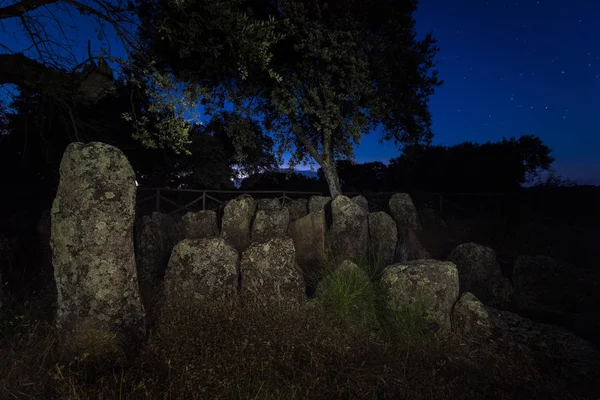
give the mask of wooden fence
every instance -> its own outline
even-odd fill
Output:
[[[145,214],[154,211],[163,212],[172,215],[182,212],[216,209],[231,199],[240,195],[247,194],[257,198],[266,197],[276,197],[283,203],[298,198],[305,198],[315,195],[319,196],[328,195],[321,192],[279,191],[258,191],[224,190],[175,189],[167,188],[150,188],[138,187],[138,210]],[[443,216],[447,211],[454,213],[459,212],[465,215],[474,216],[480,211],[471,206],[465,205],[464,197],[476,198],[479,205],[482,198],[497,198],[506,196],[506,193],[410,193],[413,200],[418,206],[426,204],[435,209]],[[385,210],[389,199],[395,192],[361,193],[348,192],[343,194],[350,196],[362,194],[368,199],[373,211]],[[455,201],[460,198],[464,201]]]
[[[217,208],[225,203],[230,199],[244,194],[248,194],[254,197],[276,197],[284,204],[288,201],[301,197],[309,197],[315,195],[319,196],[324,194],[320,192],[280,191],[252,191],[230,190],[208,190],[186,189],[154,188],[148,188],[138,187],[138,199],[137,203],[138,209],[151,210],[146,205],[149,203],[153,204],[152,211],[163,212],[172,215],[182,212],[204,210]],[[169,206],[172,210],[166,211]]]

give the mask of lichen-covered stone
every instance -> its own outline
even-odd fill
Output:
[[[422,259],[427,259],[432,258],[420,241],[416,233],[411,229],[401,229],[398,237],[395,256],[396,262],[403,262]]]
[[[417,210],[409,194],[405,193],[396,193],[389,199],[389,207],[391,215],[397,224],[399,232],[405,229],[409,229],[417,232],[421,230],[421,226]]]
[[[368,216],[369,234],[369,251],[376,256],[375,258],[380,266],[382,268],[392,264],[395,262],[395,254],[397,242],[397,229],[395,221],[387,213],[380,211],[381,212],[370,213]]]
[[[144,216],[136,224],[135,234],[136,262],[141,296],[147,313],[153,315],[156,310],[157,299],[162,288],[162,283],[164,276],[173,247],[183,238],[183,234],[178,224],[169,216],[165,214],[157,212],[153,212],[150,216]]]
[[[264,242],[252,243],[242,254],[240,266],[241,282],[241,294],[243,299],[261,306],[267,306],[271,304],[298,304],[306,299],[306,289],[302,274],[295,260],[295,250],[291,238],[274,238]]]
[[[285,202],[285,207],[289,210],[290,216],[290,222],[293,222],[307,215],[308,213],[308,203],[307,199],[296,199]]]
[[[369,204],[367,199],[362,195],[358,195],[354,197],[352,197],[352,201],[353,201],[358,205],[364,209],[365,211],[369,212]]]
[[[494,327],[489,314],[485,306],[480,302],[476,296],[469,292],[464,292],[455,305],[452,312],[451,318],[453,330],[461,334],[465,339],[482,342],[485,342],[494,335]]]
[[[224,206],[224,214],[222,220],[222,224],[221,237],[230,243],[238,252],[242,252],[249,244],[251,239],[251,232],[252,224],[256,210],[256,202],[250,195],[243,195],[230,201]]]
[[[465,243],[456,247],[448,256],[448,260],[456,264],[459,272],[460,286],[461,293],[467,292],[471,292],[481,301],[487,305],[502,309],[509,308],[513,301],[513,293],[512,286],[507,278],[502,275],[499,264],[498,264],[495,251],[491,248],[473,243]]]
[[[341,260],[350,260],[356,262],[361,262],[366,258],[369,239],[368,212],[354,202],[346,196],[340,195],[335,198],[331,204],[332,218],[332,225],[329,234],[330,243],[336,259]]]
[[[287,235],[289,224],[289,209],[281,207],[276,209],[264,210],[259,209],[256,213],[253,223],[251,236],[253,241],[263,241],[275,237],[282,237]]]
[[[326,231],[326,225],[324,212],[311,213],[291,223],[288,231],[294,245],[296,254],[296,259],[299,265],[304,269],[320,264],[324,258],[325,251]]]
[[[331,201],[331,197],[317,196],[311,196],[308,202],[308,209],[309,213],[315,213],[323,211],[326,209],[327,205],[329,205]]]
[[[459,283],[458,272],[454,263],[428,259],[395,264],[387,267],[383,270],[380,285],[385,303],[389,309],[402,313],[409,309],[418,309],[424,320],[426,329],[434,332],[445,333],[449,332],[451,327],[450,315],[459,293]]]
[[[118,148],[98,142],[88,144],[74,143],[67,147],[60,165],[60,181],[51,212],[51,244],[53,252],[54,275],[58,294],[56,320],[57,327],[67,332],[66,342],[73,346],[77,343],[84,347],[81,351],[90,351],[85,340],[79,340],[94,331],[115,340],[114,346],[119,347],[128,339],[133,340],[144,332],[145,315],[140,298],[135,261],[133,234],[136,191],[135,174],[127,159]]]
[[[205,238],[203,239],[185,239],[177,244],[173,250],[165,277],[165,295],[167,300],[175,296],[193,297],[200,300],[221,300],[231,298],[237,294],[238,286],[238,252],[221,238]]]
[[[218,237],[219,233],[217,223],[217,216],[215,211],[211,210],[202,210],[197,212],[188,212],[182,217],[180,223],[184,234],[184,238],[191,239],[200,239],[205,238]]]
[[[262,198],[257,200],[257,210],[271,211],[276,210],[282,208],[282,204],[278,198]]]

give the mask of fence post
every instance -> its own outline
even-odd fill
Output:
[[[160,212],[160,188],[157,188],[156,191],[156,212]]]
[[[443,216],[443,210],[444,200],[442,195],[439,195],[439,206],[440,216]]]
[[[206,191],[203,191],[202,194],[202,210],[205,211],[206,209]]]

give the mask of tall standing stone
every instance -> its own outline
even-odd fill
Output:
[[[396,221],[399,233],[407,229],[417,232],[421,230],[421,226],[417,210],[409,194],[405,193],[396,193],[389,199],[389,207],[392,218]]]
[[[369,238],[368,212],[354,202],[346,196],[340,195],[335,198],[331,203],[332,217],[332,224],[329,237],[331,243],[331,247],[336,259],[340,261],[346,260],[350,260],[356,263],[362,262],[366,257]]]
[[[311,213],[315,213],[324,211],[326,208],[331,202],[331,197],[317,196],[311,196],[308,202],[308,211]]]
[[[51,212],[51,241],[54,270],[58,298],[56,321],[57,326],[66,331],[69,345],[75,349],[101,354],[112,353],[131,339],[143,333],[145,316],[140,299],[135,261],[133,235],[136,193],[135,174],[127,159],[118,148],[98,142],[88,144],[74,143],[67,147],[60,165],[60,181]]]
[[[395,221],[389,215],[382,211],[368,214],[369,236],[369,250],[381,268],[385,267],[394,263],[395,259],[395,254],[397,242],[397,229]]]
[[[251,230],[253,221],[257,206],[256,202],[250,195],[242,195],[228,202],[225,207],[222,223],[221,237],[230,243],[238,252],[242,252],[249,244],[251,239]]]

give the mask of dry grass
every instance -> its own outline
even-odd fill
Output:
[[[171,300],[162,307],[156,328],[139,351],[125,359],[105,360],[93,359],[84,354],[69,358],[60,350],[59,335],[50,327],[41,323],[29,323],[27,317],[20,318],[15,329],[0,340],[0,398],[39,399],[287,399],[545,399],[570,399],[560,381],[540,374],[533,361],[516,351],[502,351],[488,345],[470,346],[459,337],[439,338],[418,334],[410,314],[398,316],[395,327],[379,312],[373,326],[360,329],[347,329],[352,320],[335,318],[336,307],[276,306],[266,309],[236,302],[208,304],[181,298]],[[373,298],[369,295],[354,303],[354,307],[372,306]],[[346,295],[353,286],[347,285]]]

